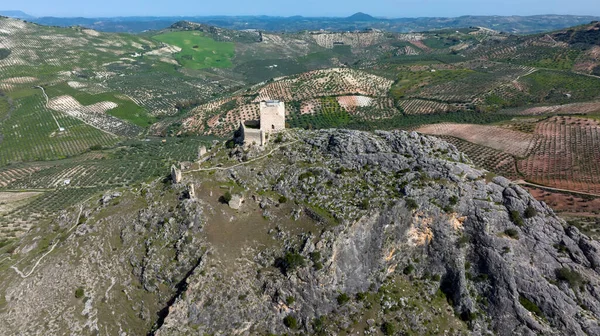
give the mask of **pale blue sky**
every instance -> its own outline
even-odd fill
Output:
[[[173,16],[236,15],[274,15],[289,16],[293,15],[316,16],[347,16],[360,11],[376,16],[397,17],[437,16],[450,17],[465,15],[524,15],[549,14],[600,15],[600,5],[598,0],[573,0],[569,1],[547,0],[381,0],[222,0],[171,0],[167,1],[119,0],[21,0],[19,1],[7,1],[0,5],[0,10],[20,10],[35,16],[82,16],[86,17],[111,16]]]

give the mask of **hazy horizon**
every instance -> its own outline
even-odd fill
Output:
[[[472,15],[501,16],[562,15],[600,16],[600,8],[594,0],[575,0],[570,2],[533,0],[525,1],[514,0],[485,2],[473,0],[446,1],[442,0],[427,0],[423,1],[411,0],[402,1],[392,0],[375,0],[367,2],[355,0],[341,1],[327,1],[307,0],[301,3],[285,0],[276,2],[269,0],[257,0],[250,2],[239,0],[230,0],[225,7],[220,3],[199,3],[182,0],[174,0],[167,2],[147,2],[139,0],[126,2],[111,0],[99,2],[85,2],[70,0],[57,2],[36,0],[20,1],[19,8],[7,8],[2,10],[22,11],[32,16],[79,17],[172,16],[254,16],[258,15],[290,17],[298,15],[308,17],[346,17],[358,12],[362,12],[373,16],[390,18],[411,17],[455,17]]]

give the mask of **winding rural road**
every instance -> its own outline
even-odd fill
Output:
[[[46,101],[45,107],[48,108],[49,98],[46,93],[44,88],[40,86],[35,86],[35,88],[37,88],[41,89]],[[60,133],[63,129],[58,122],[52,111],[49,110],[49,111],[57,125]]]
[[[519,185],[524,185],[539,188],[544,189],[561,192],[565,192],[578,194],[592,196],[596,197],[600,197],[600,195],[596,194],[578,191],[565,189],[555,188],[537,184],[528,182],[523,180],[517,180],[513,182]]]

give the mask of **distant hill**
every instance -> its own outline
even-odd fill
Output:
[[[358,12],[346,18],[346,20],[353,21],[361,22],[370,21],[376,21],[380,20],[368,14],[360,12]]]
[[[556,40],[567,43],[573,46],[583,48],[589,48],[600,45],[600,22],[594,22],[589,25],[585,25],[580,27],[576,27],[570,28],[564,31],[557,32],[552,35]]]
[[[35,18],[35,17],[28,14],[22,11],[16,10],[0,10],[0,15],[3,16],[14,18],[23,19],[27,19],[27,20]]]

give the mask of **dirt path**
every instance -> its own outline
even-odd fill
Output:
[[[48,108],[49,98],[46,93],[44,88],[40,86],[35,86],[35,88],[37,88],[41,89],[46,101],[45,107]],[[58,122],[56,118],[50,109],[48,109],[48,110],[52,116],[59,130],[59,132],[63,129]]]
[[[16,266],[18,263],[10,267],[12,269],[19,275],[23,278],[27,278],[32,275],[35,270],[39,265],[44,258],[54,250],[60,241],[58,239],[52,246],[49,251],[48,251],[40,257],[34,265],[32,269],[26,274],[19,270]],[[69,232],[74,228],[76,227],[79,222],[79,220],[83,210],[83,205],[80,209],[79,213],[75,222],[75,225],[67,232]]]
[[[204,171],[222,170],[226,170],[230,169],[251,163],[264,158],[270,155],[281,147],[293,144],[301,140],[296,140],[290,143],[283,144],[273,149],[266,154],[248,161],[233,165],[234,166],[224,167],[200,168],[199,169],[184,171],[182,172],[183,174],[188,173]]]
[[[596,76],[596,75],[589,74],[578,72],[574,72],[574,73],[585,76],[596,78],[600,79],[600,76]]]
[[[515,80],[514,78],[513,82],[518,82],[519,79],[523,77],[528,76],[534,73],[535,72],[539,70],[535,68],[529,71],[525,74],[523,75],[519,75]]]
[[[30,276],[35,270],[42,260],[44,258],[53,251],[58,244],[60,242],[56,241],[51,248],[51,249],[39,258],[29,273],[25,274],[20,271],[16,266],[16,265],[11,266],[12,269],[23,278],[26,278]]]
[[[519,185],[525,185],[553,191],[572,193],[591,196],[598,197],[600,197],[600,195],[598,194],[589,193],[578,191],[565,189],[555,188],[537,184],[532,183],[524,181],[525,180],[517,180],[513,182]]]

